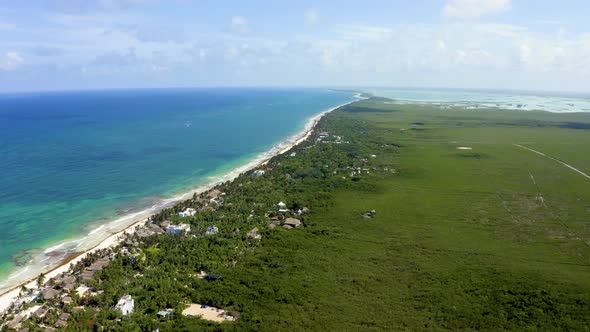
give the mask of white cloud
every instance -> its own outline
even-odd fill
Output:
[[[445,6],[444,5],[443,13],[446,17],[457,18],[477,18],[485,15],[497,13],[510,10],[511,8],[511,0],[449,0]]]
[[[231,20],[231,29],[233,32],[242,33],[246,33],[250,31],[250,28],[249,23],[247,19],[241,16],[233,16]]]
[[[304,14],[304,23],[309,26],[317,24],[319,21],[319,13],[317,10],[313,9],[308,9]]]
[[[413,85],[515,87],[531,84],[531,88],[542,85],[547,89],[564,84],[590,86],[590,34],[558,30],[559,26],[546,26],[540,31],[528,20],[513,24],[473,20],[444,20],[434,23],[365,24],[325,26],[321,33],[301,35],[294,33],[271,33],[250,27],[252,23],[242,16],[226,17],[226,30],[192,28],[176,22],[162,31],[156,31],[166,24],[149,22],[149,18],[133,13],[98,12],[85,14],[45,14],[41,19],[51,24],[46,29],[28,28],[31,35],[47,35],[47,40],[17,40],[4,42],[0,54],[0,70],[5,81],[9,82],[7,71],[26,65],[26,69],[52,68],[66,76],[77,70],[91,83],[98,76],[121,84],[140,85],[147,81],[157,84],[194,84],[196,77],[203,79],[198,84],[282,84],[286,85],[303,84]],[[447,17],[474,17],[510,9],[510,1],[450,0],[445,8]],[[320,23],[320,15],[315,9],[299,12],[299,20],[308,25]],[[185,32],[180,38],[175,37],[177,31]],[[553,78],[541,81],[538,77]],[[20,75],[20,70],[10,75]]]
[[[21,66],[24,62],[24,60],[22,56],[17,52],[5,52],[4,54],[0,54],[0,70],[7,71],[15,70],[16,69]]]

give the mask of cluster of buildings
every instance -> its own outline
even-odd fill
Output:
[[[185,210],[178,213],[178,216],[181,218],[190,217],[195,215],[197,211],[193,208],[186,208]]]
[[[335,135],[331,136],[329,133],[325,132],[320,132],[316,140],[321,143],[331,143],[335,144],[350,143],[347,141],[343,141],[341,136]]]
[[[170,234],[177,235],[184,235],[188,233],[191,229],[189,224],[187,224],[181,223],[183,224],[173,225],[168,225],[166,228],[166,232]]]
[[[66,327],[71,314],[93,304],[87,300],[101,293],[85,285],[86,282],[91,280],[114,259],[116,253],[134,257],[124,245],[119,251],[109,249],[98,252],[89,257],[92,261],[86,261],[86,265],[78,265],[69,271],[49,280],[37,289],[26,290],[13,304],[10,314],[11,320],[5,323],[0,329],[5,327],[12,330],[18,330],[27,319],[32,318],[43,327],[50,331],[54,328],[62,329]],[[131,249],[136,247],[143,237],[165,233],[173,235],[185,235],[191,232],[191,227],[189,223],[172,224],[169,220],[159,224],[149,223],[144,226],[138,227],[133,235],[127,237],[125,244],[129,244]],[[298,208],[293,211],[288,208],[287,204],[282,201],[276,204],[275,216],[268,228],[280,226],[286,229],[295,229],[303,225],[300,219],[295,218],[310,211],[306,207]],[[189,207],[178,213],[178,218],[186,218],[195,216],[199,210],[211,209],[222,204],[224,194],[216,188],[201,196],[200,200],[204,207],[197,209]],[[131,294],[126,294],[120,298],[114,306],[123,316],[133,313],[135,308],[135,302]],[[225,320],[233,320],[232,316],[220,309],[214,308],[198,308],[204,312],[215,312],[215,317]],[[262,236],[259,227],[255,227],[246,234],[249,241],[261,240]],[[208,236],[218,234],[220,229],[214,225],[209,225],[201,235]],[[156,314],[161,318],[170,318],[174,309],[163,309]],[[259,177],[265,174],[266,170],[255,170],[252,176]],[[205,279],[209,281],[221,278],[215,275],[206,275]],[[321,133],[319,137],[328,138],[328,133]],[[49,321],[46,317],[53,317]]]
[[[13,303],[7,314],[13,318],[5,323],[4,327],[8,330],[29,331],[25,328],[21,329],[21,325],[28,319],[34,320],[39,326],[47,331],[53,331],[67,327],[69,318],[73,312],[84,310],[83,306],[72,306],[74,302],[72,297],[77,293],[80,298],[78,290],[81,286],[77,288],[78,283],[76,277],[68,273],[62,273],[46,282],[38,288],[30,289],[23,288],[21,295]]]
[[[289,216],[300,216],[310,211],[307,207],[300,208],[295,211],[291,211],[284,202],[280,201],[276,206],[277,206],[278,215],[272,217],[268,226],[271,230],[278,226],[282,224],[283,228],[287,229],[291,229],[300,227],[304,224],[300,220]]]

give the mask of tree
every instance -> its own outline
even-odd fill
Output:
[[[39,288],[43,286],[45,280],[45,276],[42,272],[37,279],[37,285]]]

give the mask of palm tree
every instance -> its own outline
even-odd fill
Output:
[[[37,281],[37,285],[39,288],[44,284],[45,278],[45,277],[43,273],[41,273],[38,278]]]

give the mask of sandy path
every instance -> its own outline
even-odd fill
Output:
[[[560,160],[545,154],[541,152],[518,144],[512,144],[515,146],[522,148],[540,155],[555,161],[572,170],[576,172],[589,179],[590,179],[590,175],[589,175],[574,167]]]
[[[234,320],[230,318],[226,319],[225,316],[225,310],[211,307],[203,308],[201,304],[190,304],[188,308],[185,309],[182,313],[186,316],[198,316],[204,319],[212,321],[221,322],[228,320]]]

